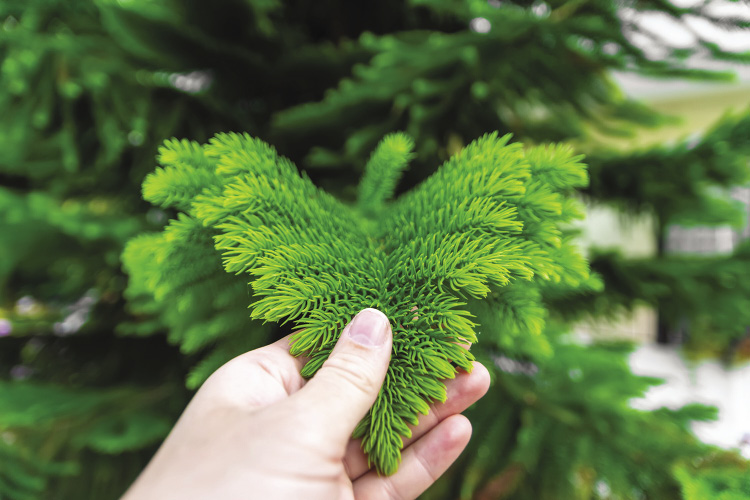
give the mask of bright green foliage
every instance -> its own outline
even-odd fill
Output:
[[[370,159],[359,187],[358,208],[367,215],[376,215],[382,208],[384,203],[390,200],[394,193],[397,184],[403,171],[412,157],[411,153],[414,147],[413,141],[403,133],[396,133],[388,136],[382,141]]]
[[[248,296],[246,280],[229,275],[223,271],[220,258],[213,249],[212,229],[204,227],[193,218],[181,214],[166,227],[163,233],[142,235],[132,240],[126,248],[124,264],[132,276],[126,294],[134,311],[144,314],[161,312],[160,323],[155,325],[150,322],[123,324],[122,333],[133,335],[147,335],[164,324],[169,325],[169,341],[179,344],[183,353],[190,354],[209,348],[213,353],[196,366],[188,376],[188,386],[195,389],[220,365],[235,356],[264,344],[267,339],[267,328],[251,322],[246,311]],[[255,335],[237,335],[252,328]],[[149,179],[160,178],[163,174],[155,173]],[[176,185],[174,190],[183,189],[182,185]],[[148,181],[143,188],[148,190]]]
[[[466,300],[493,300],[499,307],[517,311],[518,328],[509,335],[541,337],[545,313],[534,283],[541,281],[578,283],[589,275],[585,261],[562,236],[560,225],[580,216],[580,208],[566,195],[587,182],[585,168],[569,149],[559,147],[523,149],[520,144],[508,144],[509,136],[488,135],[467,146],[421,185],[390,203],[386,203],[411,155],[411,140],[399,133],[385,138],[371,157],[362,180],[358,205],[350,208],[319,189],[291,163],[266,144],[247,135],[219,134],[203,147],[184,141],[169,140],[159,154],[162,167],[144,181],[144,194],[151,202],[184,210],[160,235],[138,237],[129,247],[124,258],[134,286],[147,288],[159,302],[180,289],[180,301],[172,306],[182,314],[193,314],[196,298],[185,292],[186,285],[205,287],[212,279],[231,282],[217,267],[220,254],[225,271],[251,279],[253,296],[251,317],[266,322],[292,322],[299,331],[293,336],[292,354],[311,357],[301,373],[309,378],[319,369],[332,350],[343,327],[361,308],[380,308],[391,319],[394,337],[393,353],[385,383],[373,407],[353,433],[379,471],[389,475],[397,470],[403,438],[411,434],[406,424],[416,424],[418,413],[427,414],[430,402],[446,400],[442,380],[453,378],[457,369],[471,370],[473,355],[460,344],[474,344],[478,339]],[[236,286],[218,291],[230,300],[248,300]],[[495,330],[487,340],[502,344],[503,330]],[[173,339],[191,350],[193,335]],[[519,354],[534,356],[534,349]]]

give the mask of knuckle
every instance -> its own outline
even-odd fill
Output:
[[[433,465],[424,453],[415,453],[416,459],[426,478],[429,482],[430,485],[435,482],[439,479],[440,475],[436,471]]]
[[[253,411],[258,405],[264,405],[268,391],[252,391],[249,386],[240,385],[238,381],[252,381],[257,382],[283,379],[283,374],[273,359],[264,352],[252,352],[230,360],[210,375],[199,391],[202,397],[210,399],[214,406],[226,410]]]
[[[339,383],[345,383],[361,393],[370,394],[379,390],[380,386],[378,378],[371,364],[359,356],[349,353],[339,353],[338,355],[327,360],[323,367],[322,373],[326,372],[326,376],[331,377],[340,381]]]
[[[391,478],[386,477],[383,483],[384,497],[389,500],[406,500],[404,496],[401,494]]]

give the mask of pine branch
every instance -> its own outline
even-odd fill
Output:
[[[382,205],[392,197],[401,174],[408,164],[413,155],[414,145],[412,139],[402,133],[395,133],[385,137],[373,153],[365,168],[365,172],[359,187],[358,207],[363,213],[368,214],[376,213],[382,209]]]
[[[180,168],[185,175],[171,177],[176,185],[160,187],[153,177],[148,182],[152,201],[177,200],[186,212],[168,226],[161,238],[145,240],[158,246],[152,252],[156,259],[146,287],[163,300],[194,281],[205,282],[215,267],[207,267],[212,252],[219,252],[225,272],[249,278],[253,292],[250,317],[267,322],[292,322],[297,332],[293,337],[292,354],[310,357],[301,374],[312,377],[331,352],[345,323],[364,307],[378,307],[391,319],[394,334],[393,355],[386,379],[377,400],[355,432],[371,462],[381,473],[390,474],[397,470],[403,438],[432,401],[445,401],[443,380],[453,378],[458,370],[471,370],[473,355],[461,345],[477,342],[477,323],[466,301],[492,300],[514,316],[512,332],[497,332],[489,339],[503,346],[509,338],[540,335],[545,316],[537,286],[544,281],[579,280],[587,276],[587,266],[556,226],[578,215],[567,196],[572,189],[587,182],[583,165],[565,147],[534,148],[525,153],[520,144],[508,144],[510,136],[486,135],[465,148],[416,189],[387,204],[411,155],[412,141],[401,133],[386,137],[372,156],[361,184],[358,206],[352,209],[319,189],[267,144],[246,135],[219,134],[199,153],[193,143],[170,141],[160,161]],[[125,256],[128,267],[135,270],[141,259],[135,248]],[[525,344],[532,350],[544,345],[542,340]],[[210,189],[186,189],[206,182]],[[193,350],[186,338],[182,339],[184,349]],[[186,208],[188,192],[194,196]]]

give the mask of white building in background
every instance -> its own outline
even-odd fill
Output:
[[[665,249],[666,253],[679,254],[722,255],[729,254],[743,241],[750,237],[750,224],[747,223],[750,212],[750,187],[736,187],[731,189],[729,196],[743,206],[746,223],[744,227],[738,230],[729,226],[709,226],[687,227],[675,225],[668,228],[665,240]]]

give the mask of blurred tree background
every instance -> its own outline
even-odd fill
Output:
[[[429,175],[440,162],[482,133],[497,130],[529,143],[568,142],[587,155],[592,183],[580,195],[592,204],[612,206],[626,217],[648,216],[660,243],[671,225],[744,225],[743,213],[720,190],[748,182],[750,114],[729,115],[700,137],[641,147],[619,147],[611,140],[668,123],[668,118],[625,96],[611,76],[611,70],[661,78],[729,80],[731,73],[699,68],[691,61],[750,63],[750,54],[727,51],[689,27],[692,18],[728,31],[748,28],[748,20],[715,12],[716,0],[681,7],[666,0],[533,0],[419,0],[364,3],[261,0],[165,0],[3,0],[0,11],[0,499],[116,499],[139,472],[206,375],[231,357],[289,332],[249,321],[247,289],[217,270],[217,287],[231,290],[217,298],[186,282],[185,299],[161,300],[129,285],[119,259],[129,238],[161,229],[171,215],[141,201],[141,181],[154,167],[159,143],[172,136],[203,142],[218,131],[245,131],[274,145],[326,189],[350,201],[369,152],[386,132],[403,130],[415,138],[417,158],[399,187],[404,191]],[[589,251],[594,277],[584,286],[556,286],[544,291],[547,314],[524,310],[524,297],[510,297],[481,329],[508,332],[505,342],[479,341],[476,354],[494,372],[491,392],[468,413],[476,429],[469,449],[445,477],[424,496],[429,498],[586,499],[747,498],[750,494],[749,466],[737,456],[700,443],[690,432],[691,421],[713,419],[713,410],[698,405],[642,412],[628,404],[658,381],[632,374],[626,360],[631,347],[605,338],[583,346],[569,334],[572,324],[588,317],[611,317],[645,303],[657,309],[663,338],[682,325],[691,324],[689,350],[735,360],[750,323],[750,246],[741,244],[730,255],[672,255],[661,246],[653,257],[632,259],[617,251]],[[642,13],[654,13],[691,29],[695,41],[681,46],[637,23]],[[517,356],[518,344],[534,331],[544,334],[535,356]],[[202,295],[211,306],[194,312],[184,306]]]

